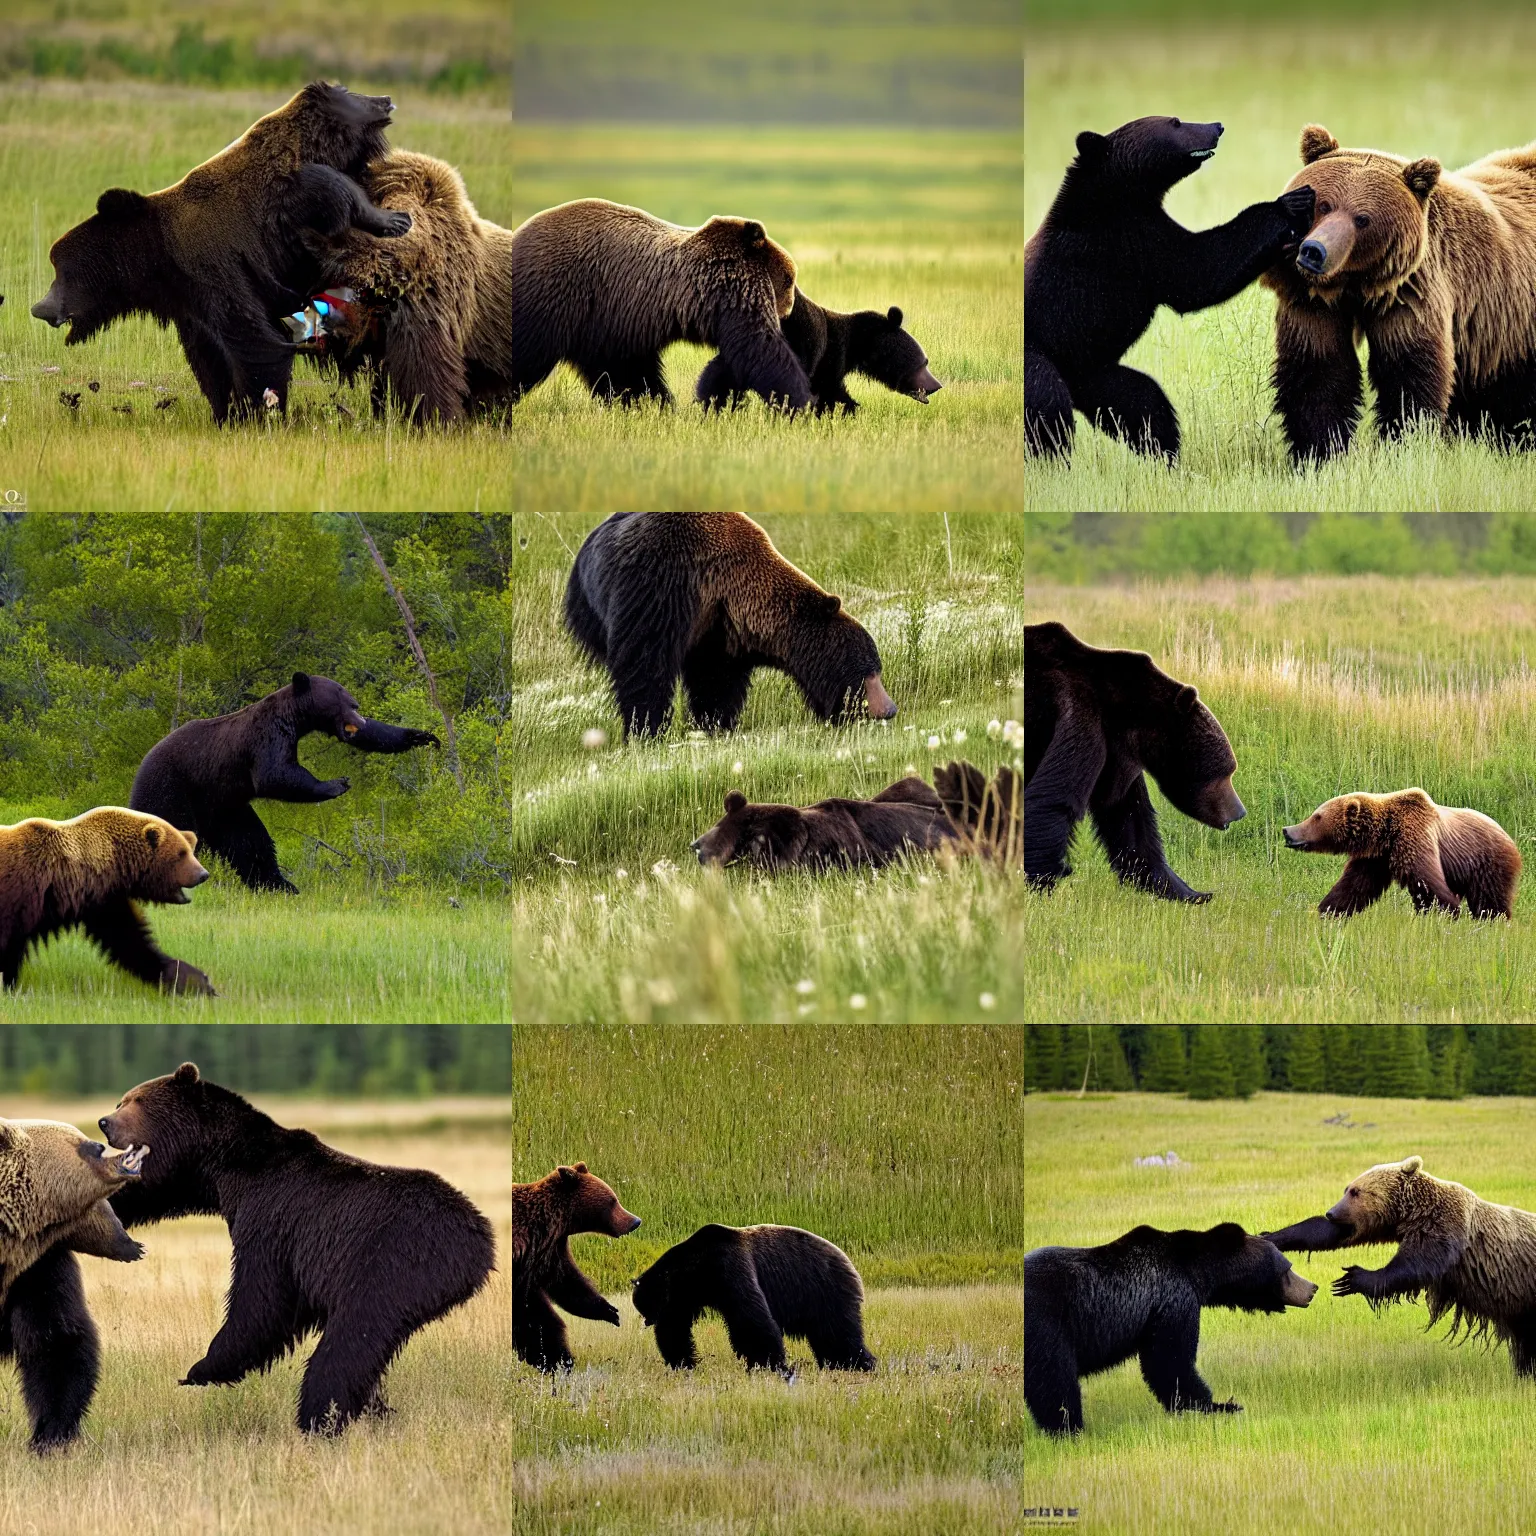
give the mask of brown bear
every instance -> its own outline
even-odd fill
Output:
[[[1075,828],[1086,813],[1092,815],[1095,831],[1119,879],[1166,899],[1204,903],[1212,893],[1193,890],[1168,866],[1145,777],[1149,771],[1177,810],[1220,831],[1247,813],[1231,782],[1237,763],[1226,734],[1193,687],[1164,674],[1145,652],[1094,648],[1083,643],[1060,622],[1025,625],[1025,867],[1028,880],[1046,890],[1071,871],[1065,857]]]
[[[681,675],[694,721],[705,730],[731,730],[739,720],[755,668],[768,667],[790,675],[813,711],[825,721],[844,716],[864,701],[872,717],[887,719],[898,711],[882,684],[880,653],[866,630],[842,609],[841,603],[779,554],[762,528],[741,513],[616,512],[590,533],[578,552],[565,594],[565,625],[588,657],[609,670],[626,733],[646,735],[667,730],[677,678]]]
[[[1357,340],[1367,340],[1378,429],[1394,438],[1417,416],[1530,446],[1536,410],[1536,144],[1492,154],[1456,173],[1444,173],[1436,158],[1409,159],[1377,150],[1342,149],[1326,128],[1313,124],[1301,135],[1302,170],[1289,185],[1310,184],[1316,197],[1314,221],[1293,258],[1271,268],[1262,281],[1278,295],[1274,392],[1294,462],[1323,458],[1347,449],[1363,407]]]
[[[327,801],[348,792],[348,778],[319,781],[297,761],[297,742],[307,734],[322,731],[356,750],[394,755],[421,745],[440,745],[430,731],[391,725],[362,716],[352,695],[331,679],[297,672],[288,685],[230,715],[190,721],[165,737],[145,756],[136,773],[129,800],[134,809],[149,812],[189,829],[209,850],[228,861],[247,888],[298,891],[279,871],[273,839],[249,803],[256,797],[301,804]]]
[[[967,849],[1011,869],[1023,868],[1023,786],[1019,775],[1010,765],[999,766],[990,782],[973,763],[952,760],[948,765],[933,767],[934,788],[951,822]]]
[[[208,879],[208,872],[196,858],[197,834],[182,832],[162,818],[119,807],[101,807],[62,823],[34,818],[0,830],[0,983],[14,988],[28,949],[69,928],[80,927],[113,964],[167,991],[216,995],[203,971],[161,952],[137,903],[187,904],[186,890]]]
[[[670,405],[660,352],[672,342],[685,340],[718,348],[741,388],[797,410],[811,403],[812,393],[804,368],[780,332],[780,319],[792,311],[796,270],[793,260],[754,219],[716,216],[697,229],[669,224],[642,210],[598,199],[583,199],[534,214],[513,232],[513,397],[539,385],[561,360],[572,363],[595,394],[627,404],[648,395]]]
[[[320,286],[321,267],[305,240],[355,227],[383,236],[400,236],[411,226],[408,215],[373,207],[355,180],[369,162],[386,152],[384,132],[394,106],[388,97],[358,96],[337,85],[315,81],[170,188],[147,195],[114,187],[100,195],[96,213],[55,241],[50,253],[56,276],[48,293],[31,312],[55,327],[70,324],[66,345],[80,344],[114,320],[138,312],[176,327],[190,367],[219,424],[229,416],[260,413],[268,390],[285,409],[294,349],[278,317],[299,310]]]
[[[1282,829],[1286,845],[1293,850],[1349,855],[1349,861],[1340,879],[1318,905],[1322,914],[1351,915],[1372,905],[1395,881],[1408,890],[1418,911],[1437,905],[1456,915],[1464,897],[1474,917],[1511,916],[1522,860],[1517,845],[1493,819],[1474,810],[1438,807],[1423,789],[1413,788],[1385,795],[1358,792],[1330,799],[1301,824]]]
[[[400,238],[382,238],[355,226],[316,247],[323,253],[325,284],[353,288],[357,301],[335,317],[327,332],[326,353],[349,381],[365,362],[373,364],[372,391],[375,414],[383,414],[387,386],[415,421],[456,421],[470,408],[512,400],[512,232],[479,216],[457,171],[446,162],[406,151],[394,151],[369,165],[362,179],[367,193],[380,207],[409,215],[412,228]]]
[[[129,1237],[105,1198],[138,1176],[151,1149],[147,1145],[128,1151],[109,1149],[61,1121],[0,1121],[0,1357],[15,1359],[30,1420],[32,1449],[41,1454],[73,1442],[93,1396],[100,1371],[99,1337],[85,1300],[77,1252],[129,1263],[143,1256],[143,1247]]]
[[[127,1227],[194,1214],[223,1217],[233,1246],[231,1278],[222,1325],[180,1384],[194,1386],[228,1384],[269,1368],[317,1329],[322,1334],[305,1367],[297,1408],[298,1428],[307,1433],[335,1434],[360,1415],[385,1414],[382,1379],[411,1335],[479,1293],[495,1266],[492,1225],[466,1196],[432,1171],[375,1164],[341,1153],[306,1130],[282,1127],[230,1089],[202,1080],[196,1064],[184,1063],[174,1072],[132,1088],[98,1124],[113,1145],[150,1144],[154,1149],[139,1180],[112,1196],[113,1208]]]
[[[1378,1164],[1351,1181],[1342,1198],[1326,1213],[1265,1236],[1283,1251],[1328,1251],[1352,1246],[1398,1243],[1398,1251],[1389,1263],[1376,1271],[1348,1265],[1333,1286],[1335,1296],[1363,1295],[1372,1306],[1424,1296],[1432,1325],[1449,1312],[1454,1312],[1450,1332],[1492,1333],[1509,1346],[1516,1375],[1536,1377],[1536,1214],[1483,1200],[1467,1187],[1424,1174],[1422,1158],[1415,1154],[1398,1163]]]
[[[563,1321],[552,1308],[552,1302],[573,1315],[619,1326],[620,1313],[598,1293],[577,1266],[568,1248],[570,1235],[591,1232],[618,1238],[640,1227],[642,1219],[623,1209],[614,1191],[582,1163],[559,1167],[538,1182],[512,1185],[513,1298],[512,1320],[514,1349],[524,1361],[547,1373],[574,1365]]]

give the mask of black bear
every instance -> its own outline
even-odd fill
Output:
[[[731,730],[740,718],[754,669],[768,666],[791,676],[811,709],[825,721],[848,714],[863,699],[872,717],[889,719],[898,711],[882,686],[880,653],[867,631],[842,609],[841,603],[779,554],[761,527],[741,513],[618,512],[593,529],[579,551],[565,592],[565,625],[589,658],[609,670],[626,734],[664,733],[671,718],[673,691],[681,674],[693,719],[705,730]]]
[[[847,1254],[826,1239],[794,1226],[766,1225],[736,1228],[710,1223],[670,1249],[633,1282],[632,1300],[647,1327],[653,1325],[661,1357],[674,1369],[695,1367],[693,1326],[704,1311],[713,1309],[724,1318],[733,1352],[750,1367],[770,1368],[790,1376],[784,1348],[785,1335],[806,1339],[821,1368],[872,1371],[878,1362],[865,1346],[862,1321],[863,1286]]]
[[[1142,1225],[1109,1244],[1090,1248],[1045,1247],[1025,1255],[1025,1399],[1036,1425],[1049,1434],[1070,1433],[1084,1428],[1079,1378],[1102,1372],[1137,1354],[1145,1383],[1167,1411],[1237,1412],[1241,1404],[1216,1402],[1196,1367],[1201,1308],[1211,1306],[1276,1313],[1308,1305],[1319,1288],[1296,1273],[1276,1246],[1230,1222],[1203,1231],[1163,1231]]]
[[[330,679],[296,672],[290,684],[234,713],[210,719],[193,720],[167,735],[145,756],[134,778],[129,804],[196,833],[204,848],[225,858],[248,888],[297,891],[279,870],[273,839],[249,803],[256,797],[298,803],[324,802],[348,792],[348,778],[319,781],[297,761],[297,742],[308,733],[322,731],[361,751],[396,754],[424,744],[439,745],[437,737],[429,731],[390,725],[363,717],[350,693]]]
[[[29,947],[42,944],[56,933],[77,927],[115,964],[141,980],[173,992],[214,995],[209,979],[199,968],[161,952],[138,903],[187,904],[185,890],[203,883],[209,875],[194,853],[199,839],[157,816],[117,807],[99,807],[63,823],[36,818],[0,829],[0,984],[14,988]]]
[[[1247,208],[1228,223],[1200,233],[1182,228],[1161,207],[1167,193],[1214,154],[1224,126],[1148,116],[1126,124],[1107,135],[1084,131],[1051,210],[1025,247],[1025,405],[1027,446],[1035,453],[1069,454],[1074,432],[1073,408],[1138,451],[1176,459],[1181,439],[1175,410],[1154,379],[1118,361],[1148,327],[1159,303],[1185,314],[1231,299],[1306,235],[1313,213],[1313,193],[1305,186]]]
[[[369,161],[386,152],[384,133],[394,106],[388,97],[361,96],[327,82],[313,82],[171,187],[148,195],[115,187],[101,193],[95,214],[60,237],[49,251],[56,279],[31,314],[55,327],[70,324],[66,345],[82,343],[117,318],[140,312],[177,329],[188,363],[219,424],[230,415],[260,414],[269,390],[284,409],[295,350],[278,318],[299,310],[321,285],[321,264],[306,242],[356,227],[380,236],[399,236],[411,227],[408,214],[375,208],[355,181]]]
[[[514,1347],[519,1357],[542,1371],[569,1369],[574,1363],[564,1325],[551,1302],[574,1315],[619,1326],[620,1314],[593,1287],[575,1263],[567,1241],[571,1235],[592,1232],[618,1238],[640,1227],[641,1219],[622,1208],[614,1191],[582,1163],[559,1167],[538,1182],[512,1185],[513,1296],[512,1321]]]
[[[1168,899],[1202,903],[1211,893],[1194,891],[1168,866],[1144,775],[1150,771],[1165,796],[1183,813],[1221,831],[1247,813],[1230,780],[1237,763],[1227,737],[1194,688],[1165,675],[1146,653],[1086,646],[1059,622],[1025,625],[1025,869],[1030,882],[1047,888],[1071,872],[1065,858],[1076,824],[1088,813],[1115,873],[1121,880]]]
[[[386,1412],[380,1385],[391,1362],[412,1334],[478,1293],[494,1267],[494,1239],[489,1221],[463,1194],[430,1171],[378,1165],[334,1151],[309,1131],[283,1128],[232,1091],[202,1080],[195,1064],[183,1063],[175,1073],[137,1085],[98,1123],[111,1144],[128,1147],[148,1142],[154,1150],[139,1181],[112,1196],[112,1206],[126,1227],[192,1214],[223,1216],[233,1245],[232,1276],[223,1325],[182,1381],[182,1385],[228,1384],[268,1367],[316,1329],[323,1331],[304,1372],[296,1422],[304,1432],[335,1433],[360,1414]]]
[[[815,413],[820,415],[841,407],[851,416],[859,407],[844,384],[848,372],[857,372],[926,406],[930,395],[943,387],[928,367],[928,358],[916,340],[903,329],[903,312],[893,305],[887,312],[869,311],[842,313],[822,308],[797,289],[793,309],[780,322],[781,332],[804,367],[816,398]],[[702,371],[696,385],[696,399],[708,408],[733,406],[741,402],[746,387],[725,354],[718,354]]]

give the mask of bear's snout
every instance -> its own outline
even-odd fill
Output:
[[[1298,269],[1307,277],[1326,279],[1339,272],[1348,262],[1355,242],[1356,228],[1353,217],[1343,210],[1334,210],[1321,220],[1301,243],[1295,259]]]
[[[1282,1286],[1283,1300],[1287,1306],[1303,1308],[1308,1306],[1318,1291],[1318,1285],[1302,1277],[1293,1269],[1287,1269]]]
[[[1326,261],[1326,250],[1319,241],[1307,240],[1300,245],[1297,258],[1298,265],[1313,273],[1320,273]]]
[[[1286,827],[1282,829],[1283,836],[1285,843],[1288,848],[1297,850],[1304,849],[1306,845],[1305,839],[1300,835],[1302,828],[1298,827]]]
[[[32,317],[45,321],[56,329],[66,322],[57,299],[51,290],[49,294],[31,308]]]

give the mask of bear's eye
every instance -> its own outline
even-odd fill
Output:
[[[1332,209],[1331,204],[1324,202],[1319,202],[1316,207],[1316,213],[1321,216],[1331,213]]]
[[[1354,217],[1355,228],[1363,230],[1370,225],[1371,221],[1370,217],[1366,215],[1360,214]]]

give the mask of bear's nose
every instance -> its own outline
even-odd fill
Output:
[[[1301,244],[1297,257],[1297,264],[1312,273],[1321,272],[1326,262],[1326,248],[1318,241],[1309,239]]]
[[[97,1123],[103,1134],[108,1134],[107,1117],[104,1116],[99,1119]]]
[[[1216,135],[1219,138],[1224,132],[1224,124],[1217,122],[1213,124]]]

